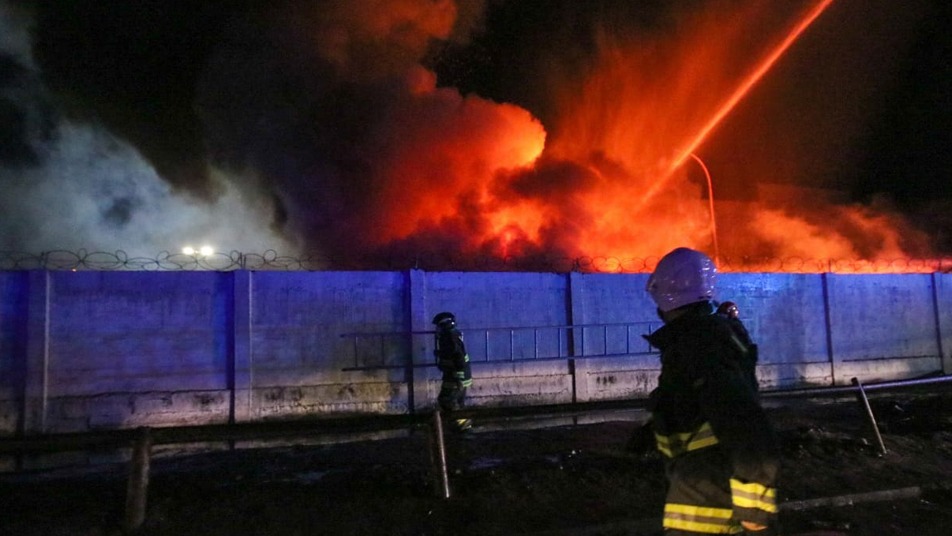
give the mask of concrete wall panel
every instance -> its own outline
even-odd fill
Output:
[[[725,273],[719,275],[716,299],[720,301],[733,301],[738,304],[742,320],[759,348],[760,362],[764,364],[795,363],[828,361],[822,280],[820,276],[812,274]]]
[[[821,363],[797,363],[763,364],[758,367],[757,376],[761,389],[766,390],[795,386],[800,387],[826,387],[834,385],[834,374],[838,374],[831,363]]]
[[[24,393],[25,369],[26,360],[27,318],[26,312],[28,293],[28,280],[26,272],[0,272],[0,435],[12,434],[16,429],[19,421],[20,406]]]
[[[105,394],[93,397],[76,396],[58,397],[49,400],[47,433],[69,433],[89,430],[151,426],[219,424],[227,422],[229,393],[223,390],[182,390],[176,391]]]
[[[476,406],[507,406],[537,404],[553,404],[568,403],[572,401],[572,377],[565,361],[546,361],[537,363],[493,364],[476,365],[473,371],[474,383],[468,393],[469,405]],[[438,393],[439,384],[434,382],[433,387]]]
[[[624,358],[586,359],[576,360],[575,364],[578,386],[578,401],[591,401],[643,397],[657,386],[660,369],[660,362],[657,353],[652,355]]]
[[[573,320],[575,324],[621,323],[643,321],[657,321],[656,308],[645,288],[649,274],[576,274],[572,273],[572,294]]]
[[[427,274],[426,288],[428,313],[431,317],[440,311],[451,311],[456,315],[461,327],[495,327],[564,325],[567,321],[566,314],[566,276],[558,274],[532,273],[479,273],[436,272]]]
[[[540,326],[560,326],[568,324],[566,275],[527,273],[479,273],[435,272],[426,276],[426,313],[429,318],[442,311],[450,311],[456,315],[459,327],[464,334],[468,351],[474,360],[496,359],[527,359],[535,356],[524,343],[533,337],[531,330],[519,329],[511,336],[509,330],[490,331],[487,340],[479,328],[530,328]],[[557,342],[554,334],[548,332],[544,349],[550,351]],[[432,343],[420,358],[425,362],[432,360]],[[518,344],[510,344],[513,336]],[[479,331],[479,336],[471,336]]]
[[[51,397],[101,394],[102,393],[225,388],[226,356],[222,353],[229,330],[222,317],[224,308],[215,306],[221,295],[216,283],[226,275],[213,272],[52,272],[50,287],[49,336],[49,393]]]
[[[477,361],[473,365],[473,384],[467,395],[467,405],[472,407],[487,406],[504,406],[521,405],[530,403],[545,404],[567,403],[572,401],[572,376],[565,360],[553,360],[551,361],[507,363],[481,363]],[[437,396],[441,386],[441,376],[434,366],[423,370],[416,402],[416,411],[427,411],[435,408]]]
[[[942,348],[942,369],[947,374],[952,374],[952,273],[948,273],[938,274],[934,274],[935,286],[935,297],[937,308],[938,337]]]
[[[901,359],[884,359],[847,361],[837,362],[835,369],[836,385],[850,385],[853,377],[857,378],[864,383],[873,383],[898,379],[913,378],[936,372],[940,365],[937,355],[927,357],[908,357]]]
[[[379,338],[371,340],[369,346],[361,344],[356,352],[351,338],[341,337],[347,333],[395,333],[405,331],[409,325],[403,274],[391,272],[298,272],[292,273],[261,272],[253,274],[252,291],[252,363],[254,388],[369,382],[378,382],[388,377],[386,370],[358,372],[344,372],[345,367],[399,365],[409,357],[408,343],[405,338],[387,338],[381,350]],[[395,378],[402,377],[398,373],[389,373]]]
[[[938,357],[931,275],[927,274],[877,275],[832,275],[828,277],[833,352],[838,361],[893,358],[916,358],[926,356]]]
[[[261,419],[299,417],[321,414],[374,413],[407,413],[407,388],[405,384],[387,381],[361,381],[352,383],[328,384],[305,386],[279,386],[257,389],[254,394],[254,405],[256,409],[256,417]]]
[[[641,336],[661,325],[656,312],[656,307],[645,290],[648,274],[572,274],[571,303],[573,325],[602,325],[604,326],[574,330],[576,355],[610,355],[646,350],[646,344]],[[609,326],[617,323],[645,322],[642,329]]]

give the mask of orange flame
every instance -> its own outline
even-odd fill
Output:
[[[361,148],[360,194],[371,199],[352,220],[378,222],[369,229],[355,222],[359,242],[340,243],[386,255],[401,251],[445,252],[458,258],[489,256],[497,258],[528,257],[541,254],[570,257],[607,257],[602,269],[625,271],[639,268],[628,260],[655,258],[680,245],[711,251],[723,260],[724,270],[781,269],[765,259],[868,259],[872,264],[859,270],[882,271],[886,259],[911,257],[928,249],[925,238],[887,207],[844,206],[829,193],[794,187],[774,196],[770,184],[795,185],[804,178],[797,161],[811,155],[791,155],[785,165],[767,168],[745,160],[743,172],[722,178],[695,155],[700,167],[682,165],[753,92],[834,1],[820,0],[792,15],[773,4],[716,3],[718,9],[681,14],[674,29],[660,35],[603,32],[596,36],[597,54],[583,77],[551,80],[550,113],[545,127],[525,109],[438,87],[433,73],[417,65],[405,70],[405,86]],[[714,189],[727,181],[744,194],[715,200]],[[784,37],[763,56],[762,29]],[[770,145],[752,129],[747,146]],[[804,262],[797,271],[829,270],[829,262],[815,267]],[[445,11],[439,11],[436,27],[446,30]],[[742,129],[717,134],[729,137],[744,137]]]

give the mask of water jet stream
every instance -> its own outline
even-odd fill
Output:
[[[750,90],[771,68],[776,62],[799,37],[825,10],[834,0],[822,0],[803,17],[786,36],[756,68],[741,83],[710,119],[679,153],[660,180],[655,181],[646,193],[641,198],[638,206],[639,210],[656,195],[677,169],[682,166],[699,145],[705,140],[710,133],[724,118],[746,95]]]

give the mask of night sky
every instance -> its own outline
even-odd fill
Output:
[[[345,267],[386,268],[393,259],[428,254],[458,258],[601,254],[648,257],[680,242],[707,250],[706,218],[692,215],[683,230],[670,212],[700,213],[708,201],[698,169],[681,170],[671,186],[691,193],[658,195],[662,207],[632,211],[633,226],[673,228],[671,237],[617,253],[590,236],[616,233],[593,206],[599,191],[638,180],[634,156],[617,153],[615,141],[578,134],[579,117],[600,117],[603,132],[618,128],[615,113],[641,117],[632,94],[682,72],[708,51],[720,67],[682,92],[696,112],[672,104],[645,121],[647,134],[706,117],[813,2],[645,0],[391,1],[118,0],[0,1],[0,249],[35,252],[54,249],[126,250],[148,255],[203,241],[243,251],[322,252]],[[952,249],[952,4],[946,0],[835,0],[694,151],[712,172],[721,246],[728,255],[805,256],[805,242],[834,237],[815,251],[863,258],[948,256]],[[752,238],[754,211],[796,220],[811,239],[788,243],[778,236]],[[593,83],[617,48],[642,69],[630,81]],[[543,129],[547,146],[539,162],[525,161],[538,136]],[[868,241],[859,235],[884,222],[896,230]],[[525,220],[537,217],[544,222],[529,232]],[[824,207],[807,206],[818,191]],[[498,224],[503,213],[519,224]],[[617,236],[617,241],[638,241],[638,235]],[[623,196],[645,189],[632,185]]]

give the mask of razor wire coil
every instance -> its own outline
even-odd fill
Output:
[[[558,256],[504,257],[422,253],[417,255],[364,258],[338,257],[322,254],[282,255],[272,249],[259,253],[234,251],[214,253],[210,255],[161,252],[153,256],[131,256],[122,250],[111,252],[82,250],[57,250],[34,253],[15,251],[0,251],[0,271],[46,270],[51,271],[229,271],[240,270],[263,271],[395,271],[413,269],[431,271],[591,273],[651,273],[660,257]],[[816,273],[952,273],[952,258],[925,259],[905,258],[868,260],[864,259],[814,259],[798,257],[719,257],[718,268],[721,272]]]

